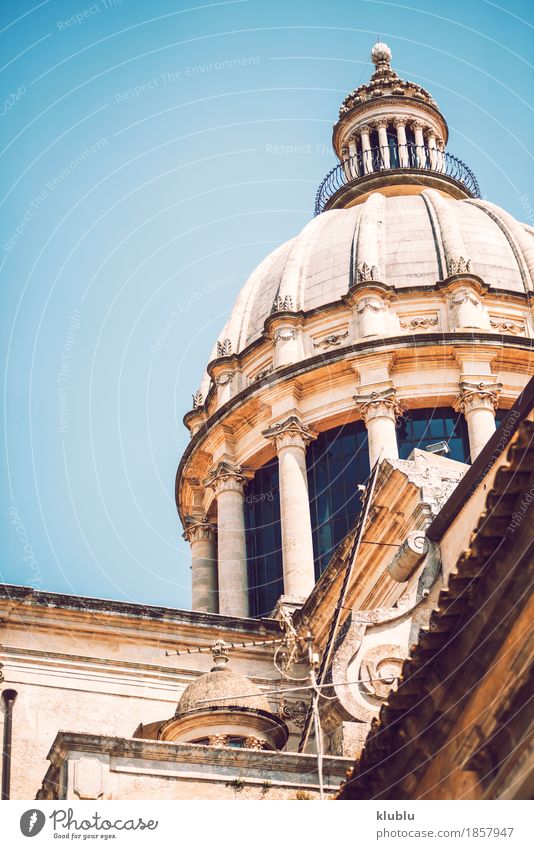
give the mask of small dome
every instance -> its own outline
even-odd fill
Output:
[[[392,52],[388,45],[382,42],[377,42],[373,47],[371,51],[371,58],[372,62],[376,65],[380,62],[390,62],[392,57]]]
[[[198,678],[187,687],[179,700],[175,716],[182,716],[195,710],[207,710],[214,707],[238,707],[265,711],[270,713],[271,709],[267,700],[258,687],[247,678],[228,669],[217,669]]]

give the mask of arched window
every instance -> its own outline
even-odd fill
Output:
[[[450,450],[449,458],[465,463],[469,462],[469,445],[466,422],[463,415],[446,406],[426,409],[412,410],[406,411],[400,421],[398,429],[398,436],[399,458],[406,459],[414,448],[426,449],[429,444],[446,441]]]
[[[389,149],[390,165],[391,168],[396,168],[400,167],[397,130],[391,122],[387,127],[387,137]]]
[[[250,614],[255,617],[266,615],[273,610],[279,597],[283,594],[283,573],[281,536],[278,459],[275,458],[255,472],[254,478],[245,487],[245,518]]]
[[[369,463],[366,428],[360,420],[324,432],[308,447],[306,455],[316,578],[324,571],[336,548],[350,530],[361,507],[358,485],[366,480],[369,474]]]

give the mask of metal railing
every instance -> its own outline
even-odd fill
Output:
[[[315,204],[315,216],[323,212],[329,200],[342,188],[370,175],[385,171],[395,171],[405,169],[428,171],[444,174],[462,184],[473,197],[480,198],[480,190],[478,182],[473,172],[462,160],[447,152],[438,149],[409,143],[403,146],[393,143],[380,147],[373,147],[363,153],[357,153],[334,167],[326,176],[317,190]]]

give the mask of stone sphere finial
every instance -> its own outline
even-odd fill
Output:
[[[388,45],[382,42],[377,42],[373,47],[371,51],[371,59],[374,65],[377,66],[382,63],[391,63],[392,54],[391,50]]]

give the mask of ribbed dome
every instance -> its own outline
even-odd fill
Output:
[[[186,688],[179,700],[175,716],[179,717],[196,710],[205,710],[215,707],[237,707],[262,710],[268,712],[272,712],[267,700],[258,687],[247,678],[234,672],[230,669],[217,669],[199,677]]]
[[[469,270],[494,289],[516,292],[532,291],[534,287],[534,229],[518,222],[502,209],[486,201],[452,199],[433,189],[426,189],[420,193],[388,197],[375,191],[363,202],[350,208],[330,210],[312,220],[297,237],[276,249],[253,272],[238,296],[230,318],[218,340],[230,339],[231,353],[236,354],[261,336],[265,320],[273,310],[274,299],[288,303],[293,311],[312,310],[340,299],[356,279],[357,271],[365,264],[376,269],[376,279],[399,290],[415,287],[429,287],[455,273],[455,264],[461,258],[469,263]],[[211,359],[218,355],[215,345]]]

